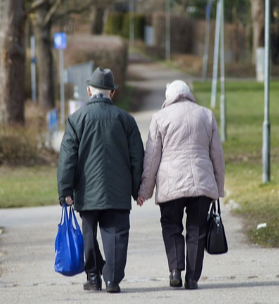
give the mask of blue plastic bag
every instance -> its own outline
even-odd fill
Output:
[[[84,271],[84,246],[83,237],[78,223],[72,206],[70,206],[68,215],[67,206],[65,202],[62,208],[61,222],[58,226],[58,230],[57,235],[55,241],[55,261],[54,265],[55,271],[63,275],[68,276],[73,276],[78,274]]]

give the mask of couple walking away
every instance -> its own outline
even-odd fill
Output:
[[[83,290],[102,290],[102,275],[106,285],[106,291],[110,293],[120,293],[120,284],[125,274],[130,223],[131,195],[140,207],[147,199],[151,198],[156,184],[155,202],[160,206],[162,231],[170,274],[170,287],[182,287],[181,272],[186,269],[184,288],[195,290],[202,271],[207,228],[207,215],[210,202],[224,196],[224,180],[225,168],[223,151],[215,118],[211,111],[197,104],[186,83],[177,79],[166,86],[166,97],[161,110],[152,116],[145,152],[138,127],[133,117],[113,104],[112,98],[118,86],[114,82],[112,71],[98,67],[87,82],[87,89],[90,99],[86,105],[68,117],[66,128],[61,145],[57,172],[59,200],[61,205],[65,202],[69,205],[74,204],[75,210],[81,214],[84,241],[86,282]],[[97,228],[99,224],[105,260],[102,256],[97,239]],[[184,210],[187,214],[186,229],[186,261],[185,258],[185,243],[183,233],[183,220]]]

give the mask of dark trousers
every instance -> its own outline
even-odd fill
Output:
[[[207,214],[209,209],[210,203],[212,199],[204,196],[200,196],[198,197],[194,197],[182,198],[160,204],[162,233],[164,242],[170,271],[176,268],[181,270],[181,271],[185,269],[185,242],[183,234],[183,221],[184,209],[187,215],[186,224],[186,246],[187,250],[186,261],[186,274],[184,278],[198,281],[201,275],[203,263],[207,229]]]
[[[85,273],[102,273],[105,281],[106,282],[110,281],[118,283],[124,278],[124,272],[126,264],[129,234],[130,225],[129,218],[130,210],[113,210],[109,209],[107,210],[103,210],[85,211],[81,212],[83,236],[84,240],[85,262]],[[106,262],[103,260],[97,239],[97,229],[98,223],[100,228],[104,252]]]

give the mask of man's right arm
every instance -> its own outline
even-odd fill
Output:
[[[73,197],[75,171],[77,163],[78,155],[78,150],[79,142],[72,124],[69,118],[68,118],[64,135],[62,140],[58,162],[57,179],[58,183],[58,187],[59,201],[61,205],[65,202],[66,197]]]

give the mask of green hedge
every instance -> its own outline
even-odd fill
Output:
[[[139,40],[144,40],[144,27],[145,29],[146,20],[145,16],[142,14],[135,14],[134,17],[134,39]],[[128,39],[130,34],[130,17],[128,13],[126,14],[124,14],[123,21],[122,31],[122,35],[123,37]]]
[[[171,52],[178,53],[186,53],[191,54],[193,51],[195,38],[196,38],[194,23],[191,19],[181,16],[171,15],[170,26]],[[154,12],[152,22],[154,29],[154,37],[155,45],[159,47],[165,47],[166,20],[166,16],[164,12]]]
[[[118,13],[114,12],[109,14],[106,24],[105,29],[105,33],[109,35],[118,35],[128,39],[130,34],[130,18],[129,13]],[[146,18],[145,15],[141,14],[134,14],[134,39],[137,39],[144,40],[144,30],[146,22]]]
[[[123,13],[118,13],[114,12],[109,14],[106,22],[105,29],[105,33],[109,35],[118,35],[122,32],[123,18]]]

